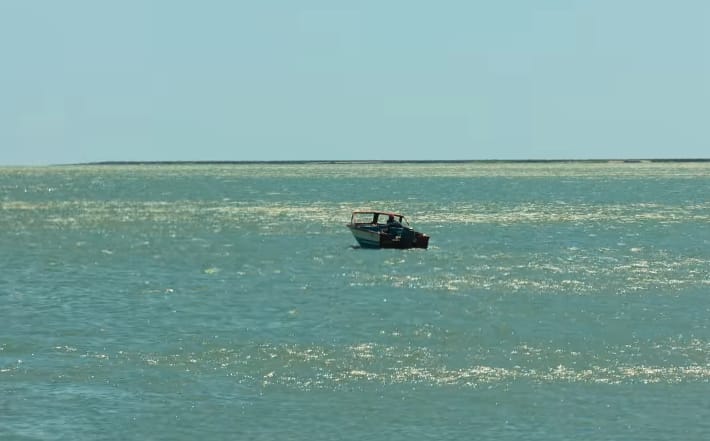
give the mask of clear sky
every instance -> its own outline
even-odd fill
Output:
[[[348,0],[163,1],[155,0],[0,0],[0,165],[25,165],[117,160],[517,159],[710,158],[710,0],[464,0],[458,1]]]

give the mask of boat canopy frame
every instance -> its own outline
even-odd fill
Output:
[[[391,216],[395,218],[398,222],[404,226],[408,226],[410,225],[408,221],[404,215],[397,213],[393,212],[368,210],[362,210],[358,211],[352,211],[351,222],[352,225],[361,224],[366,224],[381,225],[385,223],[387,219]],[[355,220],[361,220],[367,215],[372,215],[370,222],[359,222]],[[386,220],[381,222],[381,219],[385,219]]]

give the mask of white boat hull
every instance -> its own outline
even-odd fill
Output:
[[[350,230],[357,241],[361,247],[366,248],[380,248],[380,233],[376,231],[372,231],[360,228],[349,226]]]

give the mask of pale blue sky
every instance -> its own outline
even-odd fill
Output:
[[[25,165],[117,160],[502,159],[709,158],[710,151],[710,0],[624,0],[368,1],[284,1],[0,0],[0,165]]]

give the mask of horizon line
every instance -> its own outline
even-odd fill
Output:
[[[466,159],[450,160],[446,159],[434,160],[327,160],[204,160],[153,160],[101,161],[60,164],[55,164],[51,166],[85,166],[140,165],[229,165],[272,164],[276,165],[319,164],[432,164],[440,163],[447,164],[482,163],[677,163],[710,162],[710,158],[629,158],[627,159]]]

